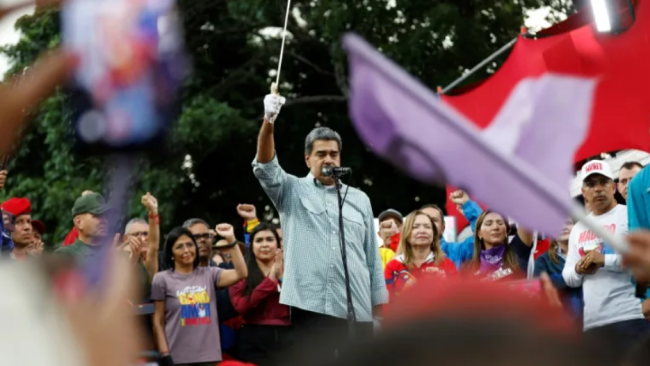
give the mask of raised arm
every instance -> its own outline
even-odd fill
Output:
[[[458,190],[451,193],[449,199],[455,204],[459,207],[459,211],[463,214],[470,224],[472,231],[474,231],[478,218],[481,214],[483,212],[481,208],[476,202],[472,201],[466,192],[461,190]]]
[[[239,204],[236,209],[238,214],[244,221],[244,229],[245,243],[248,247],[250,238],[249,239],[249,234],[255,227],[259,225],[259,219],[257,218],[255,205],[249,204]]]
[[[528,230],[520,226],[517,226],[517,234],[520,239],[522,243],[529,247],[533,245],[534,234]]]
[[[286,99],[276,94],[270,94],[265,97],[264,102],[265,112],[264,121],[258,137],[257,154],[257,161],[261,164],[265,164],[271,161],[275,155],[275,151],[273,131],[273,123],[277,117],[283,104],[284,104]]]
[[[219,236],[223,237],[228,242],[227,249],[231,255],[232,264],[234,265],[234,269],[228,270],[224,270],[221,274],[218,280],[218,287],[223,288],[228,287],[244,279],[248,276],[248,269],[234,234],[234,228],[229,224],[218,224],[215,230]]]
[[[157,199],[149,193],[148,193],[142,197],[142,203],[148,211],[148,217],[149,229],[147,254],[144,263],[144,265],[151,278],[158,272],[158,263],[159,265],[158,257],[160,234],[158,206]]]
[[[258,137],[257,154],[252,164],[254,174],[269,197],[279,211],[282,211],[282,199],[289,177],[279,165],[275,150],[274,139],[274,122],[285,99],[277,95],[267,95],[264,101],[265,107],[265,117]]]

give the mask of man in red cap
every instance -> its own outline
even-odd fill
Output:
[[[11,198],[4,202],[0,207],[3,211],[11,216],[9,219],[11,226],[13,226],[12,238],[14,243],[14,248],[11,254],[12,259],[22,260],[27,258],[28,253],[27,248],[32,242],[33,238],[32,234],[31,205],[30,201],[26,198]]]

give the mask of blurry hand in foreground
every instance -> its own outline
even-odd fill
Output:
[[[77,62],[74,56],[59,50],[54,50],[35,62],[23,76],[17,77],[0,85],[0,132],[0,154],[4,154],[12,144],[18,131],[25,121],[31,110],[55,91],[57,86],[64,82],[74,69]],[[32,0],[17,5],[6,7],[0,7],[0,19],[15,10],[35,4]],[[39,6],[59,5],[60,0],[39,0],[35,2]]]

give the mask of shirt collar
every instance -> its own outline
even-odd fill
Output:
[[[434,262],[435,256],[433,252],[430,252],[429,254],[423,263],[423,264],[428,263]],[[400,254],[395,257],[400,263],[404,264],[405,262],[405,258],[403,254]]]
[[[307,180],[311,182],[317,187],[325,189],[334,189],[336,188],[335,185],[327,186],[323,185],[321,182],[316,179],[314,175],[310,172],[309,172],[306,177]],[[345,185],[346,184],[342,184],[342,189]]]

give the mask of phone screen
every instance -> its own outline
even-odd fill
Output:
[[[180,23],[174,0],[67,0],[62,11],[62,34],[64,46],[79,57],[80,62],[69,88],[73,110],[72,121],[77,144],[86,150],[105,152],[153,147],[162,141],[176,114],[177,90],[189,72],[188,62],[184,52],[183,40]]]

